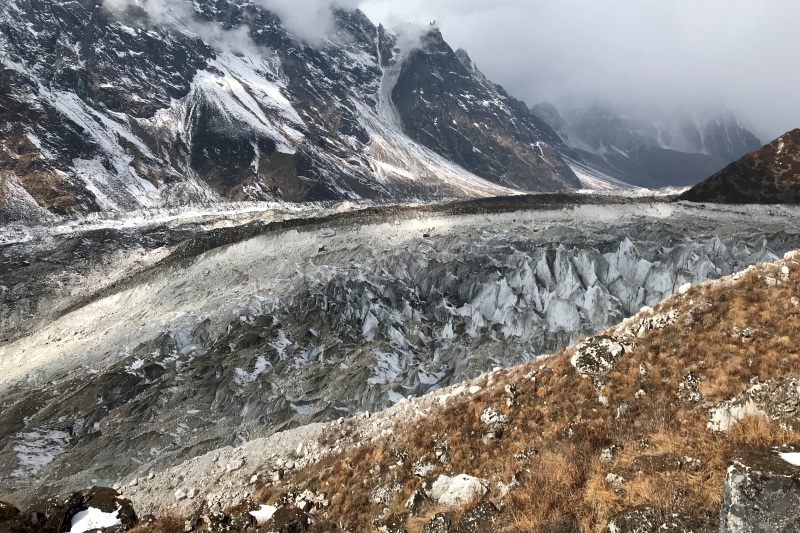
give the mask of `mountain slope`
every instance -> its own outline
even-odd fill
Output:
[[[334,11],[332,33],[313,45],[298,41],[272,12],[244,0],[148,1],[111,11],[93,0],[8,0],[0,16],[0,219],[10,220],[41,216],[247,200],[309,201],[352,198],[401,199],[508,195],[516,190],[549,191],[576,188],[580,184],[554,148],[560,141],[553,131],[475,69],[464,67],[435,28],[426,28],[413,38],[403,38],[371,23],[360,11]],[[416,95],[437,86],[443,96],[434,108],[427,108]],[[466,119],[471,115],[485,119],[481,128]],[[429,77],[434,66],[441,81]]]
[[[800,129],[796,129],[785,134],[764,147],[745,156],[683,194],[679,199],[698,202],[739,203],[776,203],[795,204],[800,203]]]
[[[553,104],[543,103],[532,108],[532,112],[538,115],[556,131],[584,164],[594,171],[633,185],[652,188],[693,185],[760,145],[758,139],[742,126],[730,112],[722,112],[701,120],[688,111],[677,112],[630,110],[616,106],[596,104],[588,107],[569,108],[562,114]]]

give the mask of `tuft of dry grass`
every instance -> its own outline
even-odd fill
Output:
[[[141,523],[132,529],[129,533],[184,533],[185,521],[180,515],[173,513],[159,518],[152,522],[145,523]]]

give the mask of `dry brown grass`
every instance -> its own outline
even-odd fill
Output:
[[[185,520],[177,514],[169,514],[169,515],[159,518],[152,522],[146,523],[141,523],[130,531],[130,533],[184,533]]]
[[[708,407],[745,391],[752,378],[766,380],[795,372],[800,368],[800,323],[789,299],[800,294],[800,275],[776,287],[767,287],[764,276],[779,277],[779,267],[771,264],[749,273],[735,284],[697,287],[656,307],[655,313],[675,308],[681,312],[675,324],[637,339],[637,348],[619,359],[601,392],[610,399],[608,407],[600,404],[592,379],[581,377],[569,364],[570,349],[547,360],[496,373],[493,384],[473,396],[456,398],[438,412],[409,427],[397,427],[393,435],[305,469],[271,491],[274,496],[287,487],[307,487],[333,494],[332,506],[319,528],[349,527],[357,531],[371,530],[372,519],[386,506],[370,502],[370,496],[378,487],[397,486],[391,507],[399,512],[409,495],[424,483],[412,474],[413,462],[421,458],[437,465],[431,476],[465,473],[487,479],[496,487],[517,478],[521,484],[502,500],[496,490],[486,497],[505,508],[506,531],[557,532],[562,531],[601,532],[612,514],[638,504],[651,504],[669,512],[718,512],[727,463],[736,449],[761,449],[784,442],[800,441],[799,434],[784,431],[763,418],[747,418],[722,435],[707,430]],[[611,469],[634,469],[637,457],[662,454],[698,459],[697,465],[670,472],[640,472],[618,489],[604,481]],[[480,412],[489,404],[510,417],[507,432],[498,443],[486,445],[481,440]],[[701,402],[691,402],[678,398],[679,382],[689,369],[700,377]],[[619,451],[612,464],[601,463],[599,451],[613,443]],[[513,407],[506,407],[503,386],[508,383],[516,385],[517,397]],[[421,531],[421,524],[438,509],[431,509],[428,515],[408,522],[409,531]],[[436,462],[434,448],[445,446],[449,460],[445,465]],[[628,404],[627,414],[618,418],[614,415],[621,404]],[[746,339],[733,328],[756,330]],[[646,364],[648,376],[640,376],[640,363]],[[789,267],[800,272],[799,263]],[[634,396],[641,389],[644,397]]]

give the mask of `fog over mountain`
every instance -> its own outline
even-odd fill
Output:
[[[452,46],[465,48],[485,74],[531,105],[543,101],[592,103],[600,99],[618,105],[701,108],[727,106],[762,139],[770,139],[800,125],[800,100],[786,94],[800,83],[800,73],[793,68],[795,51],[800,48],[800,35],[793,28],[800,16],[799,3],[776,0],[732,0],[639,2],[635,0],[613,0],[602,2],[587,0],[501,0],[490,2],[467,0],[411,0],[401,3],[385,0],[363,0],[359,6],[373,20],[390,26],[408,21],[426,23],[435,20]]]

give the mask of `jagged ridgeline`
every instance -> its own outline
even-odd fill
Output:
[[[329,34],[311,44],[297,40],[276,15],[256,3],[233,0],[208,0],[135,3],[113,10],[94,0],[6,0],[0,18],[0,218],[7,220],[64,214],[247,200],[313,201],[352,198],[387,199],[470,197],[506,194],[513,190],[556,191],[581,187],[577,178],[561,157],[559,135],[504,90],[486,79],[463,52],[453,52],[435,26],[391,32],[372,23],[361,11],[335,10]]]

